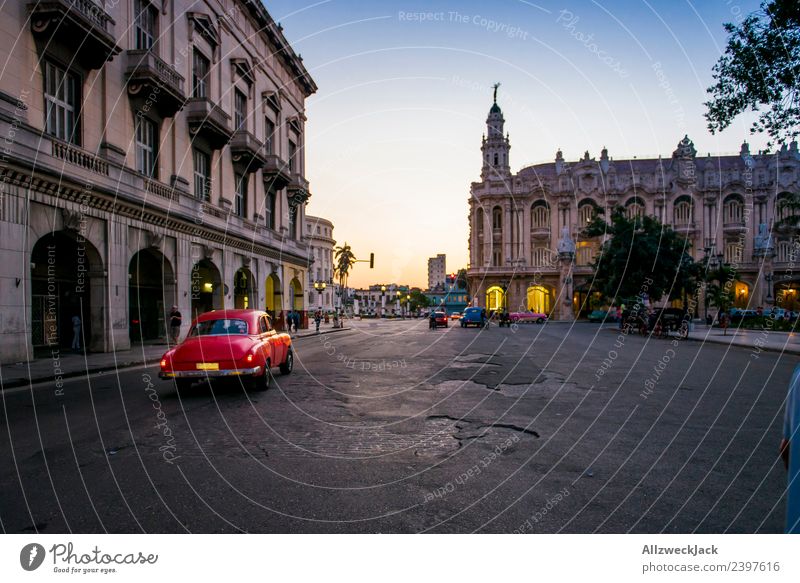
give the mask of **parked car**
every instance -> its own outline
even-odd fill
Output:
[[[293,368],[293,354],[291,338],[288,334],[275,331],[266,312],[255,310],[217,310],[202,314],[194,321],[185,340],[165,353],[160,364],[160,378],[167,380],[174,379],[178,388],[188,388],[194,380],[246,377],[249,387],[258,390],[267,390],[272,378],[271,368],[278,367],[282,374],[290,374]]]
[[[548,317],[547,314],[530,311],[523,311],[521,312],[514,312],[510,313],[509,317],[512,323],[533,323],[542,324],[546,322]]]
[[[617,312],[613,310],[594,310],[590,312],[587,318],[591,322],[602,322],[606,321],[610,322],[614,322],[618,321]]]
[[[484,326],[483,309],[478,307],[470,307],[466,308],[460,320],[461,327],[465,328],[471,325],[478,326]]]
[[[435,323],[436,327],[443,326],[448,328],[448,317],[445,311],[437,311],[434,313]]]
[[[450,314],[450,319],[453,320],[459,320],[461,317],[461,313],[459,312],[454,312]]]

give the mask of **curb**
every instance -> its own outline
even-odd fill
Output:
[[[57,376],[62,379],[68,379],[100,373],[116,371],[135,367],[148,364],[144,359],[137,361],[130,361],[118,364],[114,366],[105,366],[94,368],[89,368],[78,371],[65,372],[59,375],[49,375],[31,378],[25,377],[17,377],[5,382],[0,381],[0,391],[7,389],[16,388],[47,381],[55,381]]]
[[[143,365],[154,364],[159,361],[160,356],[149,362],[146,360],[138,360],[119,363],[113,366],[99,366],[95,368],[90,367],[79,371],[65,372],[57,376],[63,379],[67,379],[107,372],[118,371]],[[16,377],[4,382],[0,379],[0,390],[16,388],[43,382],[56,380],[56,375],[46,375],[37,377]],[[352,328],[331,329],[319,332],[319,335],[323,335],[333,333],[351,330],[353,329]],[[315,332],[292,338],[292,342],[304,338],[319,336]]]
[[[731,347],[751,349],[756,349],[755,345],[751,343],[743,344],[736,342],[727,342],[709,338],[696,338],[688,337],[680,341],[687,341],[703,343],[708,343]],[[800,355],[800,346],[783,345],[785,346],[778,348],[777,347],[763,346],[758,347],[761,352],[770,352],[789,355]],[[613,332],[619,332],[619,328],[603,328]],[[736,338],[732,336],[731,338]]]

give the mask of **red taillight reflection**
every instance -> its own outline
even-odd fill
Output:
[[[167,366],[167,361],[166,359],[162,359],[160,362],[160,365],[162,369],[165,369]]]

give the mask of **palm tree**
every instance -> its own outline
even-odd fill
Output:
[[[341,303],[341,294],[345,293],[348,277],[351,269],[357,260],[349,245],[345,242],[343,246],[337,246],[334,253],[336,261],[336,265],[334,271],[338,279],[340,290],[340,305]]]

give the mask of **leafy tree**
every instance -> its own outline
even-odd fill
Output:
[[[638,297],[645,292],[653,301],[662,298],[677,299],[693,288],[699,274],[699,269],[688,253],[690,246],[685,239],[668,226],[662,225],[656,218],[648,216],[629,218],[622,207],[617,207],[611,211],[609,224],[601,215],[596,215],[583,232],[585,237],[607,236],[594,263],[595,275],[593,286],[609,299],[618,303]]]
[[[721,311],[728,311],[733,304],[735,299],[733,284],[737,276],[736,270],[732,267],[725,264],[721,264],[714,267],[709,266],[709,259],[707,258],[703,260],[706,274],[705,279],[707,283],[706,288],[706,298],[708,303],[712,306],[717,308]]]
[[[467,270],[464,268],[457,270],[456,280],[456,284],[459,288],[467,290],[467,296],[469,296],[469,288],[467,276]]]
[[[729,35],[726,50],[712,69],[716,83],[707,90],[713,98],[705,104],[709,130],[713,133],[726,129],[738,115],[749,110],[761,114],[751,127],[751,133],[767,133],[771,139],[767,147],[772,146],[774,140],[782,144],[800,134],[800,11],[796,0],[764,0],[759,10],[747,16],[738,26],[728,22],[723,26]]]
[[[409,308],[411,312],[415,312],[421,308],[428,307],[430,303],[428,297],[423,294],[421,290],[415,289],[416,290],[411,290],[409,295],[411,296],[410,304]]]

